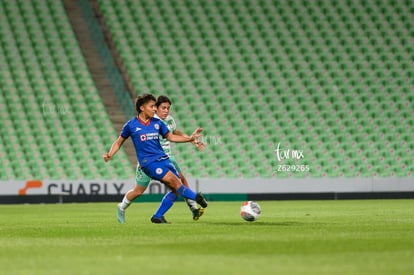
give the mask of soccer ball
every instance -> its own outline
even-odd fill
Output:
[[[253,201],[245,201],[241,207],[240,212],[242,218],[246,221],[247,221],[251,222],[256,220],[260,217],[261,213],[261,208],[259,204]]]

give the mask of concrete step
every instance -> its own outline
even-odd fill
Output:
[[[108,78],[105,69],[105,67],[99,55],[86,21],[82,14],[82,10],[77,1],[69,0],[62,0],[69,19],[80,46],[82,52],[95,84],[98,90],[111,121],[116,132],[119,133],[122,127],[127,120],[124,115],[115,95]],[[135,151],[132,142],[125,142],[123,147],[133,168],[135,168],[137,161]],[[111,146],[108,143],[108,148]],[[114,137],[115,140],[118,137]]]

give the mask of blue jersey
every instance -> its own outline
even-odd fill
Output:
[[[149,164],[159,160],[168,159],[168,155],[164,151],[161,145],[159,140],[159,136],[166,137],[169,132],[168,127],[161,120],[156,118],[152,118],[146,123],[145,123],[137,117],[134,117],[125,124],[122,129],[120,135],[121,136],[126,139],[131,136],[135,148],[138,161],[141,166],[145,167]]]

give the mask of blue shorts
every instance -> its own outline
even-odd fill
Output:
[[[156,161],[144,167],[142,167],[142,170],[150,177],[157,180],[161,181],[161,180],[165,175],[168,171],[170,171],[174,173],[178,178],[180,178],[178,173],[175,167],[169,159],[164,159],[166,160]]]

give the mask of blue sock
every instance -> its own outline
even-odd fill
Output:
[[[159,218],[163,216],[172,206],[176,200],[177,198],[177,196],[172,192],[168,192],[163,198],[161,203],[158,209],[154,215],[154,217]]]
[[[181,185],[181,187],[177,189],[177,193],[185,198],[193,200],[196,200],[196,193],[191,190],[192,189],[185,187],[187,186]]]

